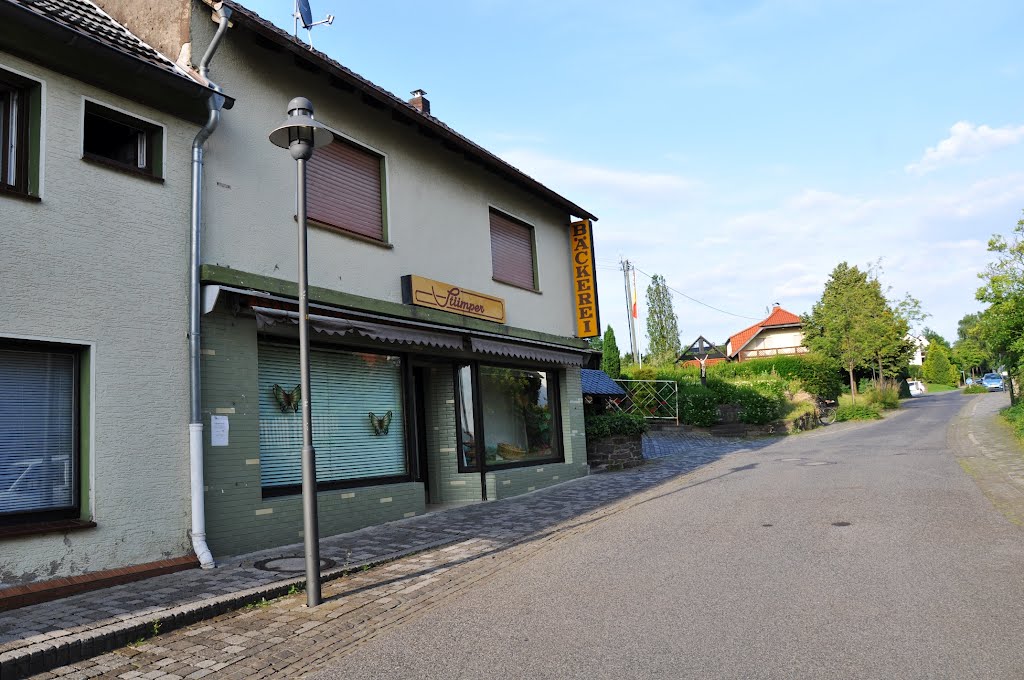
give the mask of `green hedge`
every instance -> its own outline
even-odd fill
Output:
[[[880,419],[882,416],[875,407],[865,404],[850,405],[840,406],[837,411],[836,421],[867,420]]]
[[[964,394],[971,394],[986,393],[988,392],[987,388],[982,385],[978,385],[974,384],[976,385],[971,385],[965,388],[963,391]]]
[[[647,423],[643,416],[636,414],[614,413],[608,413],[599,415],[589,416],[585,419],[585,432],[588,440],[602,439],[615,435],[638,436],[647,431]]]

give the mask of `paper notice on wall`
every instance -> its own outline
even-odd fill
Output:
[[[228,416],[218,415],[211,415],[211,446],[227,446],[229,443],[229,420]]]

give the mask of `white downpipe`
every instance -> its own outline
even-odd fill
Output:
[[[209,119],[197,134],[192,144],[192,173],[190,231],[191,242],[190,265],[190,305],[189,336],[190,371],[190,413],[189,436],[191,510],[191,538],[193,549],[203,569],[211,569],[217,566],[206,541],[205,489],[204,472],[204,440],[201,408],[200,319],[201,306],[199,274],[201,255],[202,191],[205,143],[218,126],[224,101],[220,88],[208,78],[210,62],[229,25],[231,10],[218,2],[214,8],[219,20],[219,26],[199,65],[199,71],[213,92],[208,100]]]
[[[190,441],[191,497],[192,528],[191,533],[192,545],[203,569],[210,569],[216,566],[213,556],[206,542],[205,523],[205,493],[203,473],[203,435],[204,427],[202,423],[191,423],[189,427]]]

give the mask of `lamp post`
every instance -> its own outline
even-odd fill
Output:
[[[269,140],[278,147],[287,148],[297,163],[297,193],[298,251],[299,331],[302,422],[303,441],[301,454],[303,515],[306,579],[307,607],[314,607],[321,603],[321,591],[315,455],[312,439],[310,372],[309,352],[306,193],[306,162],[312,155],[314,149],[331,143],[333,134],[313,119],[313,106],[307,98],[297,97],[289,102],[287,119],[270,133]]]

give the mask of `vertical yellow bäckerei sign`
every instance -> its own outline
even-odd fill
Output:
[[[570,224],[570,229],[572,260],[574,306],[577,326],[577,337],[588,338],[600,335],[600,331],[592,225],[590,220],[581,220]]]

